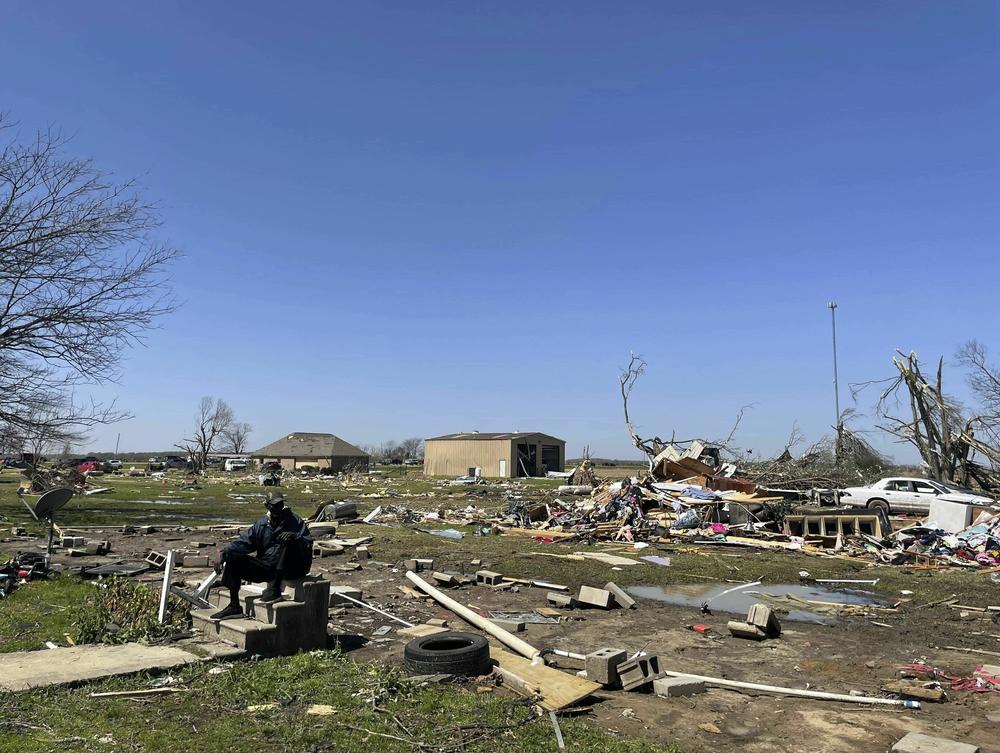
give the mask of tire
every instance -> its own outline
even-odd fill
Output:
[[[890,513],[890,507],[886,500],[878,498],[869,500],[866,506],[870,509],[880,509],[887,517]]]
[[[404,648],[404,667],[412,674],[447,674],[467,676],[487,675],[491,670],[489,646],[485,638],[472,634],[456,632],[444,632],[412,639]]]

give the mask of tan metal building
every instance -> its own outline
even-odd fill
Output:
[[[507,478],[545,475],[546,471],[563,471],[565,462],[565,441],[546,434],[534,432],[510,432],[504,433],[466,432],[425,439],[424,460],[424,474],[430,476],[462,476],[470,473],[470,469],[479,468],[482,476],[492,478]]]
[[[288,435],[252,453],[251,457],[259,462],[279,462],[284,470],[297,470],[307,465],[336,472],[347,470],[358,471],[368,471],[370,458],[367,453],[332,434],[297,432]]]

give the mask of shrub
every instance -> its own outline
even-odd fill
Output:
[[[111,578],[98,586],[86,599],[76,622],[79,643],[102,643],[117,644],[136,641],[147,642],[164,639],[175,633],[186,631],[188,625],[188,607],[175,598],[169,598],[165,624],[160,624],[157,620],[159,605],[159,590],[146,585],[119,578]]]

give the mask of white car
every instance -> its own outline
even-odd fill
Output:
[[[850,487],[841,491],[841,504],[847,506],[874,508],[880,508],[887,513],[903,512],[929,514],[931,501],[935,498],[969,504],[990,505],[994,500],[972,490],[949,483],[920,478],[906,477],[883,478],[867,487]]]
[[[228,472],[245,470],[248,466],[248,461],[240,458],[230,458],[225,460],[224,465],[224,470]]]

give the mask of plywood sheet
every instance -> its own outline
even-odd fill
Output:
[[[491,645],[490,653],[505,683],[522,694],[536,699],[544,709],[554,711],[570,706],[584,699],[601,688],[598,683],[541,664],[533,665],[530,660],[500,648]]]

